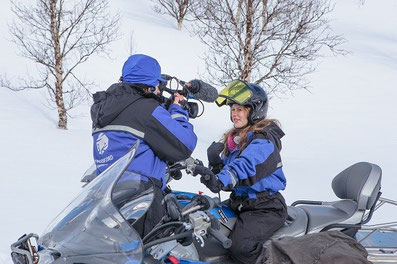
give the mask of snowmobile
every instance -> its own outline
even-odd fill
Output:
[[[160,263],[233,263],[228,257],[228,249],[231,245],[231,241],[228,237],[235,222],[236,214],[217,198],[213,198],[208,196],[186,192],[172,192],[166,195],[164,200],[167,211],[161,222],[142,238],[134,228],[134,224],[143,219],[154,197],[154,188],[149,178],[133,173],[127,189],[123,187],[122,176],[131,173],[127,169],[133,158],[139,145],[138,141],[130,151],[97,177],[90,173],[85,174],[82,180],[85,184],[81,192],[51,223],[40,237],[33,233],[23,236],[16,242],[11,245],[12,259],[15,264],[32,264],[91,263],[102,264],[115,263],[119,264]],[[274,234],[273,238],[288,236],[298,236],[335,229],[353,233],[358,242],[364,246],[368,253],[368,259],[374,263],[397,262],[397,222],[372,225],[367,225],[375,211],[385,204],[397,205],[397,201],[381,197],[381,170],[379,166],[364,161],[353,165],[338,174],[333,180],[332,188],[340,200],[331,202],[317,201],[297,201],[288,207],[288,218],[284,226]],[[184,161],[173,164],[168,171],[168,176],[177,171],[185,170],[189,174],[200,161],[190,158]]]

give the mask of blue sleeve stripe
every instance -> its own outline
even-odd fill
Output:
[[[193,151],[195,147],[197,142],[197,138],[193,130],[193,126],[184,119],[179,118],[177,119],[173,119],[168,111],[166,111],[163,107],[159,106],[153,111],[152,116],[157,120],[169,131],[182,143],[191,151]]]

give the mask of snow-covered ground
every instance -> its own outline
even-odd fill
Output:
[[[299,199],[312,199],[317,200],[336,199],[330,186],[333,176],[346,167],[358,161],[368,161],[378,164],[383,169],[383,180],[382,189],[384,196],[397,200],[397,193],[394,189],[397,184],[397,108],[397,15],[397,2],[393,0],[369,1],[363,6],[358,5],[358,0],[337,0],[333,16],[334,31],[345,36],[348,41],[345,47],[352,53],[344,57],[321,58],[316,72],[309,77],[312,85],[311,92],[299,91],[289,98],[274,98],[271,102],[270,116],[280,120],[286,133],[282,154],[288,185],[283,193],[289,203]],[[89,106],[83,105],[71,113],[78,117],[70,119],[68,132],[56,129],[57,116],[55,111],[47,109],[39,91],[25,91],[17,93],[0,88],[0,207],[0,263],[11,263],[9,245],[24,233],[34,232],[40,234],[46,226],[71,200],[80,190],[80,176],[92,164]],[[195,78],[203,71],[203,63],[199,58],[205,47],[195,38],[190,36],[186,30],[176,31],[173,19],[158,15],[150,9],[150,1],[140,0],[116,0],[111,2],[112,8],[121,10],[123,37],[113,45],[112,58],[96,57],[88,61],[80,71],[83,76],[97,81],[96,90],[102,90],[119,78],[122,64],[128,56],[129,36],[133,30],[135,51],[148,54],[158,59],[164,72],[187,80]],[[227,109],[207,104],[204,116],[192,121],[199,139],[198,146],[194,153],[195,157],[205,160],[207,146],[231,126]],[[8,3],[3,3],[0,12],[0,73],[7,72],[9,77],[20,75],[33,68],[28,61],[16,56],[16,48],[8,41],[7,24],[11,18]],[[187,176],[180,181],[171,183],[174,188],[195,191],[206,189],[194,178]],[[375,216],[376,220],[397,220],[397,211],[389,210]]]

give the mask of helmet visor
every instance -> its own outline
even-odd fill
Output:
[[[216,101],[215,101],[218,106],[222,106],[226,104],[236,103],[242,105],[244,105],[247,100],[252,97],[252,93],[251,91],[246,83],[240,80],[234,80],[229,84],[220,92]]]

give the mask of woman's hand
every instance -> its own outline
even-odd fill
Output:
[[[211,192],[216,193],[220,192],[221,190],[222,185],[221,184],[218,180],[216,175],[208,168],[200,165],[197,165],[194,170],[193,175],[195,175],[200,174],[201,176],[200,180]]]

